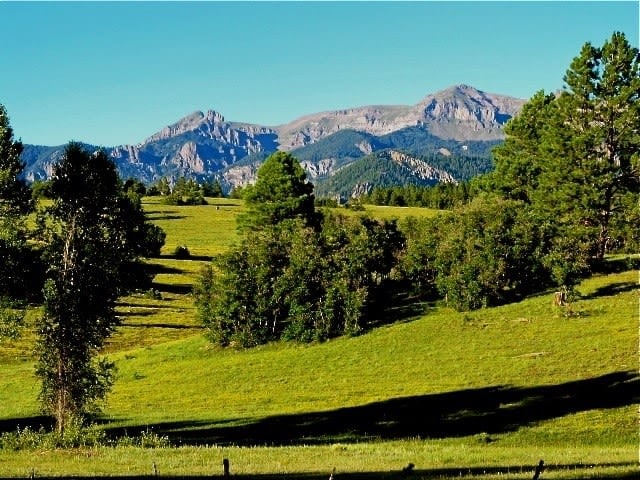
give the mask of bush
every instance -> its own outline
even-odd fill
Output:
[[[107,444],[105,432],[94,425],[84,426],[79,420],[70,423],[63,433],[53,432],[48,432],[42,427],[37,431],[27,427],[23,429],[18,428],[15,432],[6,432],[0,435],[0,449],[14,451],[44,449],[56,449],[81,448],[101,446]]]
[[[178,245],[174,250],[173,255],[177,258],[183,259],[185,258],[189,258],[190,256],[190,252],[187,246],[185,245]]]

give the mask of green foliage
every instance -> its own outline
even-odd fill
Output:
[[[207,197],[218,198],[224,198],[224,193],[222,187],[220,183],[217,179],[213,178],[207,182],[202,185],[203,194]]]
[[[141,181],[133,178],[129,178],[124,182],[123,189],[126,193],[131,193],[139,197],[142,197],[147,194],[146,187]]]
[[[361,199],[363,203],[370,203],[376,205],[399,206],[406,206],[439,209],[451,209],[469,202],[478,192],[477,182],[469,181],[460,183],[441,183],[431,186],[409,185],[400,185],[389,187],[374,187],[372,191]]]
[[[207,203],[204,197],[204,189],[193,179],[187,179],[180,176],[169,194],[165,196],[164,203],[170,205],[203,205]]]
[[[241,186],[237,186],[232,189],[229,194],[229,198],[234,199],[243,199],[244,194],[246,189]]]
[[[0,259],[0,296],[24,296],[24,292],[28,290],[28,282],[24,276],[24,272],[31,270],[29,250],[27,243],[26,215],[32,211],[33,203],[30,190],[24,181],[20,178],[24,165],[20,158],[23,148],[22,143],[14,139],[7,112],[3,105],[0,105]]]
[[[6,339],[13,340],[18,338],[22,329],[24,328],[24,313],[18,310],[12,301],[4,297],[0,297],[0,342]]]
[[[435,273],[426,273],[427,277],[434,276],[436,286],[449,304],[460,310],[469,310],[498,304],[543,288],[549,283],[540,260],[540,252],[544,247],[543,236],[538,227],[530,218],[519,201],[478,198],[468,206],[444,218],[437,223],[437,244],[433,250],[426,249],[427,261]]]
[[[51,183],[52,205],[42,211],[38,220],[40,237],[44,243],[43,257],[49,268],[43,291],[44,301],[44,313],[37,326],[38,376],[42,380],[41,398],[44,409],[55,416],[58,433],[63,434],[67,427],[94,410],[113,384],[113,364],[103,358],[97,359],[98,353],[119,322],[114,310],[116,297],[127,288],[124,274],[142,253],[147,253],[151,247],[148,241],[149,231],[158,240],[158,229],[147,225],[139,203],[123,192],[121,183],[113,163],[102,150],[90,155],[78,144],[70,143],[61,162],[54,167]]]
[[[239,219],[246,234],[240,246],[219,257],[216,262],[218,277],[212,269],[205,269],[196,294],[201,319],[209,331],[210,339],[222,345],[237,344],[243,346],[251,346],[282,338],[304,341],[325,339],[338,334],[355,333],[360,329],[359,322],[366,297],[359,285],[352,289],[351,279],[338,278],[344,271],[337,267],[335,253],[320,233],[319,221],[321,217],[315,210],[311,184],[306,181],[306,175],[295,158],[288,154],[280,152],[269,157],[259,171],[257,183],[246,190],[247,213]]]
[[[6,451],[23,451],[32,452],[36,450],[42,451],[60,449],[84,449],[113,446],[118,447],[136,447],[145,449],[152,448],[166,448],[170,446],[169,438],[156,433],[149,429],[143,430],[139,436],[123,436],[113,440],[109,439],[104,430],[100,426],[95,424],[85,425],[75,419],[63,432],[54,431],[50,433],[42,427],[37,431],[29,427],[19,428],[14,432],[5,432],[0,435],[0,450]]]
[[[50,198],[50,182],[47,180],[36,180],[31,184],[32,196],[34,202],[37,202],[38,200]]]
[[[267,158],[257,173],[257,180],[255,184],[245,187],[243,195],[247,211],[240,221],[240,225],[246,229],[254,229],[277,224],[289,219],[301,219],[306,226],[317,226],[319,219],[314,206],[313,185],[307,181],[306,174],[295,157],[285,152],[276,152]]]
[[[576,283],[579,278],[602,264],[605,254],[617,245],[635,246],[637,237],[629,221],[636,218],[634,205],[640,187],[638,150],[640,146],[640,56],[637,48],[632,47],[622,33],[617,32],[598,49],[587,42],[571,64],[564,78],[566,86],[558,96],[537,93],[506,129],[507,137],[504,145],[496,149],[496,170],[487,183],[490,188],[508,198],[522,199],[549,235],[549,250],[544,261],[557,283],[569,286]]]
[[[146,194],[149,196],[166,196],[170,195],[171,191],[171,187],[170,187],[168,179],[165,177],[163,177],[149,187]]]
[[[396,263],[403,238],[393,221],[379,222],[366,218],[351,218],[326,216],[320,229],[307,228],[300,220],[288,220],[247,234],[240,246],[221,256],[202,274],[196,293],[200,319],[207,328],[211,339],[221,345],[252,346],[279,339],[303,341],[325,340],[340,335],[352,335],[361,332],[368,317],[367,307],[376,297],[375,292],[383,287]]]

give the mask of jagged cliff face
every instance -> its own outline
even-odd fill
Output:
[[[314,142],[338,131],[348,129],[378,135],[383,135],[417,124],[418,118],[417,112],[412,111],[411,107],[399,106],[369,106],[315,114],[299,118],[290,123],[276,127],[279,137],[281,150],[291,150]]]
[[[383,155],[386,155],[392,161],[405,169],[414,176],[422,180],[429,181],[432,183],[451,183],[458,184],[457,180],[452,175],[445,171],[436,168],[424,161],[402,152],[392,150],[388,152],[383,152]]]

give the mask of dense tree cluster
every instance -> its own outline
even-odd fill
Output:
[[[213,340],[222,345],[233,344],[251,346],[279,339],[292,339],[301,341],[320,340],[361,331],[369,316],[368,308],[377,296],[376,292],[384,288],[396,264],[404,239],[394,222],[380,222],[365,218],[351,219],[340,216],[322,216],[315,210],[311,185],[296,159],[289,154],[280,152],[269,157],[259,171],[256,185],[246,190],[247,213],[239,220],[245,236],[239,246],[218,257],[214,264],[205,270],[197,290],[197,301],[201,318]]]
[[[375,205],[421,207],[436,209],[450,209],[468,203],[478,192],[478,188],[473,181],[458,183],[441,183],[434,186],[400,185],[389,187],[374,187],[370,194],[361,197],[361,202]]]
[[[460,310],[467,310],[500,304],[523,296],[549,285],[549,276],[542,262],[545,246],[545,234],[519,202],[490,195],[481,195],[469,204],[432,219],[418,220],[411,218],[404,221],[401,227],[407,236],[407,247],[402,258],[401,269],[406,280],[416,293],[441,296],[451,306]]]
[[[477,180],[472,204],[455,209],[454,213],[420,225],[409,221],[407,254],[404,259],[406,274],[420,285],[428,285],[458,309],[471,309],[494,304],[552,286],[558,286],[569,291],[583,277],[601,266],[607,253],[613,250],[636,251],[638,247],[638,224],[640,145],[640,79],[638,50],[630,46],[622,34],[616,33],[600,49],[585,44],[580,55],[574,59],[565,77],[566,86],[560,94],[537,93],[506,127],[506,141],[494,150],[496,167],[492,173]]]
[[[564,78],[564,90],[555,96],[538,92],[506,129],[506,142],[495,150],[496,170],[487,179],[488,186],[505,197],[521,200],[540,223],[552,225],[549,264],[558,283],[570,283],[583,271],[592,269],[602,262],[605,254],[615,248],[637,249],[637,234],[631,222],[638,214],[640,158],[640,59],[637,48],[632,48],[622,33],[615,33],[600,49],[585,43],[580,54],[572,62]]]

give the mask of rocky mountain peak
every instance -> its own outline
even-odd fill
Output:
[[[148,144],[156,141],[178,136],[187,132],[199,130],[210,130],[212,126],[226,123],[223,115],[213,110],[208,110],[206,114],[201,111],[195,111],[184,117],[172,124],[165,127],[158,132],[146,139],[142,144]]]
[[[484,92],[468,85],[460,84],[427,96],[418,105],[421,111],[421,124],[427,126],[432,134],[445,139],[462,140],[496,140],[504,137],[503,128],[505,123],[517,113],[524,104],[524,100]]]

